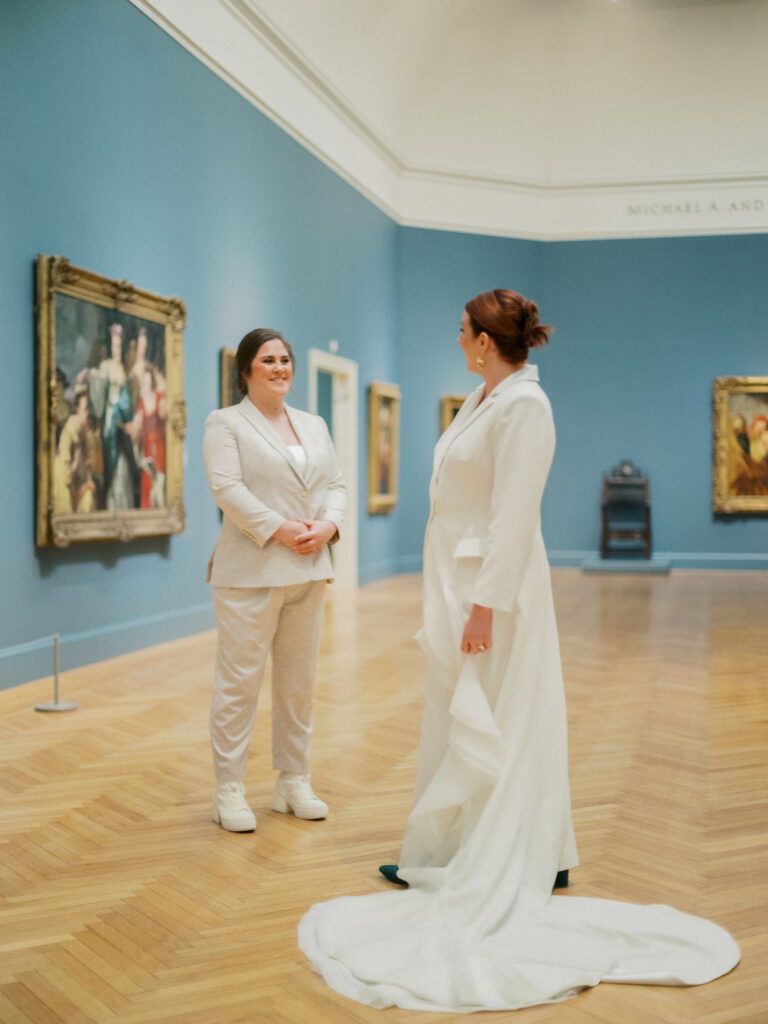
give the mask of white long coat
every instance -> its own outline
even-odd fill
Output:
[[[738,962],[738,948],[729,934],[716,925],[663,906],[641,907],[604,900],[550,895],[557,870],[576,864],[568,788],[566,726],[561,670],[547,559],[540,531],[539,506],[555,443],[551,412],[534,367],[528,366],[507,378],[479,405],[482,388],[472,394],[437,446],[430,492],[432,504],[424,551],[424,623],[419,635],[429,666],[414,807],[409,818],[399,864],[410,889],[334,900],[312,907],[299,924],[299,945],[332,988],[371,1006],[454,1012],[506,1009],[562,1000],[599,981],[694,984],[719,976]],[[458,645],[472,602],[493,607],[493,648],[481,656],[462,656]]]
[[[431,511],[424,544],[424,623],[418,637],[430,663],[415,801],[399,861],[410,881],[412,869],[446,865],[463,845],[477,868],[477,858],[493,860],[508,885],[513,871],[520,873],[515,884],[551,885],[557,871],[578,863],[570,813],[565,705],[549,569],[540,526],[540,504],[554,450],[554,428],[549,401],[539,385],[537,368],[528,365],[499,384],[481,403],[482,384],[467,400],[436,446],[430,490]],[[459,651],[462,632],[473,603],[493,608],[493,647],[488,653],[468,658]],[[521,857],[515,866],[506,855],[515,838],[494,820],[499,799],[509,805],[508,824],[526,837],[525,850],[538,849],[537,857]],[[497,862],[501,844],[506,852],[502,863]]]

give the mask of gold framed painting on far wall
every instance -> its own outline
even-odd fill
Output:
[[[368,387],[368,514],[385,514],[391,512],[397,502],[398,490],[399,442],[399,414],[400,392],[398,385],[374,381]]]
[[[229,347],[222,347],[220,351],[220,407],[225,408],[240,402],[242,398],[237,385],[236,349]]]
[[[36,265],[36,544],[42,546],[117,539],[127,541],[146,536],[182,533],[186,527],[183,493],[183,440],[187,424],[183,387],[183,333],[187,309],[181,299],[165,297],[75,266],[63,257],[38,255]]]
[[[446,394],[441,397],[440,402],[440,432],[441,434],[450,426],[467,397],[467,394]]]
[[[713,386],[713,487],[712,508],[715,513],[768,513],[768,377],[716,377]]]

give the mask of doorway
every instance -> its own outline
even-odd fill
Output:
[[[332,549],[336,588],[347,590],[356,589],[358,585],[358,366],[355,361],[317,349],[309,349],[309,386],[308,403],[309,411],[320,415],[325,419],[335,446],[341,470],[348,487],[348,503],[340,540]]]

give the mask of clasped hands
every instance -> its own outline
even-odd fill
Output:
[[[302,555],[315,554],[334,538],[337,532],[336,524],[329,520],[315,520],[295,519],[285,521],[273,535],[275,539],[293,551]]]

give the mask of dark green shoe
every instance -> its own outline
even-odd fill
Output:
[[[406,887],[408,887],[409,883],[398,876],[397,872],[398,872],[399,865],[381,865],[379,868],[380,873],[390,882]]]
[[[557,872],[553,888],[556,889],[568,887],[569,883],[569,869],[565,869]]]

